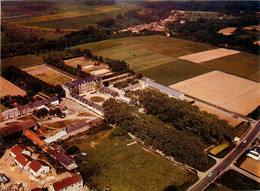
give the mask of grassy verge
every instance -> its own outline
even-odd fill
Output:
[[[250,125],[245,122],[243,122],[237,126],[234,130],[234,135],[238,137],[241,137],[244,133],[250,126]]]
[[[109,137],[111,130],[106,130],[90,136],[85,139],[78,140],[77,142],[71,142],[69,146],[75,145],[79,148],[81,152],[86,152],[87,156],[79,158],[83,162],[79,164],[80,168],[87,169],[91,168],[95,170],[90,177],[87,177],[88,181],[99,190],[101,190],[107,187],[113,190],[162,190],[170,185],[174,185],[179,186],[190,181],[196,176],[175,166],[168,161],[156,155],[156,154],[145,151],[142,147],[136,144],[129,146],[126,145],[133,141],[128,137],[115,137],[111,139]]]
[[[153,79],[157,82],[167,86],[171,85],[190,78],[212,71],[212,70],[203,66],[187,61],[182,60],[178,60],[171,63],[153,67],[148,69],[143,70],[139,71],[145,76]]]

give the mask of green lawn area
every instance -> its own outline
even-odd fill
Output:
[[[230,145],[224,144],[222,144],[218,146],[211,150],[210,153],[214,155],[218,154],[220,152],[229,146]]]
[[[183,169],[177,167],[167,160],[160,157],[155,154],[145,150],[140,146],[136,144],[129,146],[126,145],[134,141],[127,137],[115,137],[111,139],[109,137],[111,130],[106,130],[90,136],[85,139],[78,140],[70,143],[70,146],[74,145],[78,147],[81,152],[86,152],[87,154],[83,160],[86,160],[90,163],[87,165],[91,165],[95,164],[99,166],[99,171],[90,177],[92,182],[98,190],[103,190],[105,186],[113,190],[162,190],[170,185],[174,185],[178,186],[190,181],[196,179],[196,176]],[[79,165],[84,165],[83,163],[79,163]]]
[[[8,67],[12,65],[17,67],[21,67],[26,66],[37,64],[42,64],[43,62],[42,58],[41,56],[31,55],[26,55],[24,56],[19,56],[3,59],[1,61],[1,67],[2,69]]]
[[[81,121],[87,121],[83,119],[78,119],[76,120],[65,120],[56,122],[46,123],[45,122],[44,126],[49,126],[55,128],[64,128],[71,125]]]
[[[125,46],[119,46],[112,48],[94,52],[95,55],[111,58],[122,60],[126,61],[129,65],[131,70],[137,70],[142,69],[148,67],[154,66],[159,64],[163,64],[175,61],[176,59],[169,56],[165,55],[152,51],[132,45],[129,45]]]
[[[34,75],[36,76],[33,77],[36,77],[48,83],[55,85],[60,85],[65,83],[71,80],[67,77],[62,74],[59,73],[55,71],[52,70],[41,74]]]
[[[260,82],[259,75],[259,56],[252,54],[241,52],[241,53],[223,57],[218,59],[211,60],[204,63],[205,66],[208,66],[214,69],[222,71],[242,77]]]
[[[106,100],[102,97],[96,96],[95,96],[90,99],[90,100],[94,102],[102,102]]]
[[[177,60],[177,61],[147,69],[139,71],[145,76],[153,79],[157,82],[164,85],[168,86],[193,77],[212,71],[212,69],[207,68],[191,62],[182,60]]]

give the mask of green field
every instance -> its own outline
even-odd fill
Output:
[[[85,139],[83,139],[69,143],[78,147],[81,152],[86,152],[88,155],[80,160],[87,160],[89,164],[85,166],[96,164],[99,170],[93,176],[89,177],[92,181],[98,190],[103,190],[105,186],[113,190],[161,190],[170,185],[181,185],[186,182],[196,179],[195,175],[192,174],[187,171],[177,167],[170,162],[160,157],[155,154],[145,150],[140,146],[136,144],[128,146],[126,145],[132,142],[131,138],[121,137],[108,138],[112,130],[106,130],[90,136]],[[79,168],[85,169],[83,162],[78,164],[83,166]]]
[[[170,63],[139,71],[141,73],[145,76],[153,79],[157,82],[164,85],[168,86],[196,76],[204,74],[213,70],[210,69],[191,62],[182,60],[177,60],[177,61]]]
[[[177,59],[172,57],[165,55],[152,51],[132,45],[127,45],[129,46],[118,46],[114,48],[107,49],[96,52],[94,52],[94,54],[105,57],[117,59],[126,61],[129,65],[132,70],[136,71],[147,67],[151,67],[156,65],[169,63],[174,61]]]
[[[43,61],[41,56],[31,55],[26,55],[24,56],[19,56],[3,59],[1,61],[1,67],[2,69],[8,67],[12,65],[17,67],[21,67],[28,66],[36,64],[42,64],[43,62]]]
[[[223,57],[221,58],[205,62],[204,65],[212,68],[218,70],[222,71],[242,77],[260,82],[259,73],[259,56],[252,54],[241,52],[241,53]]]
[[[218,146],[211,150],[210,151],[211,154],[216,155],[217,154],[228,147],[230,145],[224,144],[222,144]]]
[[[96,42],[80,45],[72,47],[71,49],[75,49],[78,48],[83,50],[84,49],[89,49],[91,51],[96,51],[105,49],[110,48],[121,45],[120,43],[115,42],[112,40],[106,40],[104,41]]]

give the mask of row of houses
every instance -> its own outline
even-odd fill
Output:
[[[55,105],[59,104],[59,100],[57,96],[55,96],[53,97],[41,100],[36,101],[32,103],[27,104],[22,106],[18,106],[18,107],[7,110],[3,112],[2,111],[2,116],[4,120],[6,120],[20,116],[25,115],[31,113],[35,110],[37,110],[43,108],[48,105]]]
[[[35,177],[39,177],[41,175],[49,172],[50,170],[50,166],[45,162],[41,160],[31,158],[32,152],[26,147],[22,145],[17,144],[11,149],[10,154],[14,159],[15,163],[22,169],[30,171]]]
[[[248,152],[247,156],[252,158],[256,160],[259,160],[260,162],[260,145],[258,145],[258,146]]]
[[[23,132],[23,133],[26,137],[32,141],[35,145],[39,146],[42,150],[46,152],[56,160],[58,160],[66,169],[71,170],[72,170],[78,167],[76,163],[76,160],[65,154],[57,151],[50,148],[47,143],[43,140],[41,140],[39,136],[30,130],[28,129]]]
[[[100,115],[101,117],[104,113],[104,108],[101,106],[97,104],[95,104],[95,103],[80,96],[76,94],[73,93],[70,95],[70,99],[85,107],[94,112]]]
[[[105,91],[103,92],[111,95],[111,96],[115,97],[119,96],[119,93],[107,87],[106,87],[102,84],[100,84],[99,87],[102,91]]]

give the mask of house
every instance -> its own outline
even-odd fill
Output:
[[[89,124],[93,127],[95,127],[101,124],[101,122],[102,124],[104,120],[100,117],[98,118],[97,118],[89,122]]]
[[[48,164],[43,161],[39,160],[33,160],[29,165],[30,171],[35,177],[39,177],[42,174],[48,173],[50,170],[50,168]]]
[[[260,145],[259,145],[254,149],[249,151],[249,154],[248,152],[247,156],[252,158],[256,160],[259,160],[260,162]]]
[[[22,145],[18,144],[17,144],[11,149],[10,154],[12,157],[16,157],[17,155],[21,153],[26,155],[31,156],[31,154],[32,152],[26,147]]]
[[[5,120],[6,120],[18,117],[19,116],[19,112],[17,108],[11,108],[13,109],[9,109],[3,112],[2,113],[3,116]]]
[[[59,104],[59,100],[57,96],[53,96],[53,97],[46,99],[48,103],[54,105],[58,105]]]
[[[41,140],[39,136],[30,130],[26,130],[22,133],[35,144],[39,146],[40,148],[44,146],[46,143],[45,141]]]
[[[120,96],[119,95],[119,93],[109,88],[104,86],[105,85],[100,85],[99,88],[104,91],[104,92],[109,94],[113,96],[114,97]]]
[[[21,153],[17,155],[14,159],[15,163],[21,168],[27,170],[29,169],[28,165],[30,164],[33,159],[29,156]]]
[[[83,190],[83,180],[80,174],[76,174],[61,180],[49,185],[49,191],[61,191],[65,190],[72,191],[78,191]]]
[[[4,184],[8,183],[10,181],[5,175],[5,174],[0,173],[0,185],[3,183]]]
[[[38,110],[44,108],[45,108],[44,102],[41,100],[37,101],[36,101],[32,104],[34,105],[34,109]]]
[[[4,137],[7,136],[23,131],[28,129],[32,129],[37,130],[38,127],[35,121],[31,120],[26,120],[24,121],[10,125],[6,127],[0,129],[0,132]]]
[[[131,85],[127,87],[123,88],[123,90],[125,93],[136,90],[140,89],[140,87],[141,87],[139,83],[136,84],[132,85]]]
[[[89,129],[89,124],[87,122],[83,121],[79,122],[70,126],[64,128],[63,130],[66,131],[66,136],[65,134],[62,138],[61,136],[61,139],[66,139],[70,137],[71,136],[73,136],[85,131]]]

